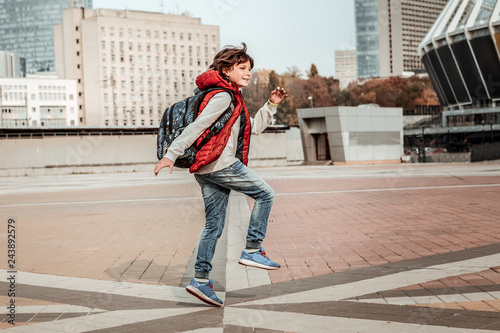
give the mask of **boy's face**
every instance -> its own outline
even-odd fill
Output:
[[[226,75],[229,79],[230,82],[235,83],[241,88],[247,86],[249,82],[251,77],[251,73],[250,72],[252,68],[251,69],[250,61],[247,61],[233,66],[230,70],[226,70]]]

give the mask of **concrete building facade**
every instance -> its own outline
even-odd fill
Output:
[[[357,80],[357,59],[356,50],[335,50],[335,78],[339,80],[340,86],[341,89],[345,89],[350,83]]]
[[[0,2],[0,50],[16,52],[21,57],[26,59],[27,73],[46,72],[55,72],[54,55],[53,26],[61,23],[62,11],[70,6],[92,8],[92,0],[19,0],[13,1],[5,0]]]
[[[0,128],[31,128],[35,127],[58,128],[76,126],[78,117],[77,111],[76,88],[76,82],[73,80],[59,80],[54,77],[48,78],[37,76],[29,76],[26,78],[0,78],[0,107],[1,111]]]
[[[385,77],[396,75],[402,75],[406,72],[423,72],[425,69],[420,60],[418,53],[418,46],[449,0],[406,0],[355,0],[356,33],[358,58],[358,78]]]
[[[0,78],[17,78],[26,76],[26,58],[20,57],[17,53],[6,51],[0,51]]]
[[[401,108],[359,107],[327,107],[323,108],[297,109],[304,153],[305,162],[326,161],[331,161],[335,164],[362,164],[399,163],[403,154],[403,117]]]
[[[95,127],[118,126],[157,126],[164,109],[176,101],[192,94],[195,77],[207,69],[219,47],[219,26],[202,25],[200,19],[186,16],[134,11],[102,9],[92,10],[71,8],[63,11],[63,23],[54,28],[55,43],[56,71],[59,77],[76,80],[78,85],[79,125]]]

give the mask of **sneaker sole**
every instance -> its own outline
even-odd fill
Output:
[[[255,261],[244,259],[240,259],[238,262],[239,264],[252,267],[264,269],[269,270],[276,270],[280,268],[280,266],[277,267],[269,266],[255,262]]]
[[[217,306],[221,307],[224,305],[222,304],[217,302],[208,297],[204,294],[198,289],[190,285],[189,284],[186,288],[186,291],[199,299],[204,302],[208,304]]]

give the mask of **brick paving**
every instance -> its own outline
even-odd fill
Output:
[[[240,248],[241,230],[253,202],[240,197],[232,199],[228,218],[231,225],[219,245],[214,266],[215,287],[227,305],[221,309],[206,307],[182,290],[191,277],[197,240],[204,224],[204,213],[199,187],[189,174],[181,170],[155,178],[150,174],[81,175],[50,177],[9,178],[0,183],[1,239],[6,239],[7,218],[16,220],[18,286],[16,324],[14,328],[3,318],[0,329],[16,332],[327,332],[334,330],[358,332],[383,332],[391,329],[401,331],[455,332],[500,330],[500,242],[500,163],[367,166],[312,166],[255,169],[275,190],[276,196],[264,245],[268,255],[283,266],[279,271],[262,272],[233,265],[234,255]],[[0,280],[0,305],[8,304],[7,281]],[[0,269],[7,270],[6,248]],[[237,283],[230,278],[236,276],[249,282]]]
[[[409,178],[392,180],[376,179],[321,180],[268,181],[278,193],[269,228],[268,237],[272,237],[277,245],[269,249],[270,255],[279,259],[279,263],[288,269],[271,272],[272,283],[331,273],[359,267],[375,266],[391,262],[470,248],[500,242],[498,221],[500,206],[490,198],[499,197],[499,187],[469,187],[439,188],[443,186],[460,186],[474,184],[500,184],[500,176],[483,178],[473,177],[435,177],[431,179]],[[392,191],[362,191],[363,189],[379,189],[384,188]]]

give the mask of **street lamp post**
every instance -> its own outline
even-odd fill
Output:
[[[483,119],[482,121],[482,144],[484,144],[484,136],[485,138],[484,125],[485,123]]]
[[[493,125],[493,121],[491,119],[490,122],[490,137],[492,144],[493,142],[493,133],[492,129]]]
[[[311,104],[311,108],[313,108],[313,98],[314,97],[310,96],[309,95],[308,100],[310,100]]]

